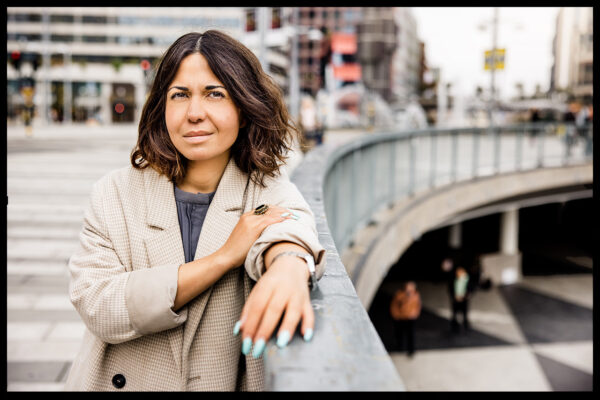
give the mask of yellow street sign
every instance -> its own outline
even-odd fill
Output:
[[[492,68],[496,70],[500,69],[504,69],[505,57],[505,49],[495,49],[494,56],[492,56],[492,51],[485,51],[485,57],[484,70],[491,70]]]

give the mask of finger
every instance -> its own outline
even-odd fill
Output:
[[[275,215],[273,216],[262,216],[264,217],[259,220],[259,226],[261,230],[261,232],[268,226],[273,225],[271,224],[283,222],[286,218],[279,216]]]
[[[278,206],[270,206],[266,214],[267,215],[280,216],[285,218],[288,219],[294,214],[291,210]]]
[[[274,288],[268,286],[260,285],[260,280],[250,294],[241,314],[240,321],[243,321],[241,328],[243,344],[242,351],[246,356],[248,354],[264,311],[271,297]]]
[[[309,342],[312,338],[314,330],[314,320],[315,322],[314,311],[311,305],[310,298],[303,304],[302,319],[301,332],[303,336],[304,341]]]
[[[258,328],[256,332],[254,342],[256,346],[253,352],[253,356],[257,358],[261,356],[264,349],[264,343],[269,340],[285,309],[288,299],[288,292],[279,290],[276,294],[272,296],[264,312]]]
[[[285,347],[288,343],[292,337],[294,332],[295,332],[301,317],[302,306],[302,302],[299,298],[291,299],[285,311],[285,314],[277,334],[277,346],[281,348]]]

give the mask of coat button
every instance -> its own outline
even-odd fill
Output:
[[[118,375],[113,376],[112,381],[113,385],[117,388],[119,389],[123,388],[126,382],[126,380],[124,376],[120,374],[116,374]]]

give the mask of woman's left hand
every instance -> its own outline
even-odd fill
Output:
[[[235,335],[239,330],[242,334],[242,352],[248,355],[252,346],[252,353],[255,358],[260,357],[277,324],[282,321],[277,333],[277,343],[278,347],[284,347],[293,336],[301,319],[302,322],[300,331],[305,340],[309,341],[312,336],[314,325],[314,312],[311,305],[308,284],[309,272],[305,261],[296,256],[285,255],[276,259],[257,282],[250,294],[242,311],[240,320],[234,329]]]

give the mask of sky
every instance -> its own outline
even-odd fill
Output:
[[[452,95],[474,96],[477,85],[489,90],[491,83],[491,73],[484,70],[484,52],[492,48],[492,31],[493,7],[413,7],[412,11],[417,23],[417,35],[425,44],[426,59],[429,67],[439,67],[441,71],[441,81],[452,83]],[[498,17],[497,48],[506,48],[504,71],[496,71],[495,84],[500,98],[506,100],[518,93],[514,86],[519,82],[523,84],[525,95],[533,94],[538,83],[543,91],[549,89],[551,68],[553,63],[552,44],[559,7],[500,7]],[[481,25],[487,25],[486,30],[477,29]]]

